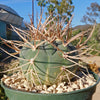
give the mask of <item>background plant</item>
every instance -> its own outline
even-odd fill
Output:
[[[47,17],[51,15],[52,15],[52,17],[57,15],[58,14],[59,15],[59,19],[66,18],[67,15],[68,18],[66,20],[67,23],[68,21],[72,15],[72,13],[74,10],[74,6],[72,0],[37,0],[38,4],[39,7],[40,5],[41,9],[41,14],[43,9],[44,8],[48,10],[45,12],[46,16]]]
[[[85,14],[81,20],[81,22],[86,23],[84,24],[89,24],[87,23],[92,24],[93,24],[98,21],[99,23],[100,15],[100,5],[96,2],[92,3],[91,2],[90,7],[87,7],[87,9],[86,16]]]
[[[88,46],[92,46],[91,51],[91,53],[93,53],[96,55],[100,55],[100,51],[99,53],[100,47],[100,38],[99,40],[100,37],[99,32],[100,34],[99,30],[100,32],[99,26],[100,28],[100,24],[97,24],[92,36],[88,42],[87,43]],[[83,31],[84,30],[82,30],[79,28],[75,30],[73,30],[72,35],[73,36]],[[89,34],[90,32],[91,31],[87,32],[86,33],[85,37],[83,37],[83,40],[85,40]],[[75,39],[77,40],[71,43],[74,45],[76,45],[79,41],[79,39]],[[84,29],[85,32],[87,29]],[[91,25],[91,27],[92,27],[92,26]],[[92,51],[93,49],[93,52]],[[97,51],[98,51],[98,52],[97,53]]]

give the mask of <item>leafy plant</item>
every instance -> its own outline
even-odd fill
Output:
[[[41,9],[41,13],[42,15],[42,11],[43,7],[48,9],[47,10],[45,13],[47,17],[51,15],[52,13],[52,17],[57,15],[58,13],[59,15],[59,19],[60,19],[64,18],[66,18],[66,19],[66,21],[67,23],[69,19],[72,15],[73,10],[74,12],[74,6],[72,0],[37,0],[38,4],[39,7],[40,5]],[[66,17],[67,14],[68,17],[67,18]]]

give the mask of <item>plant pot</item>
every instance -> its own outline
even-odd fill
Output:
[[[98,81],[94,84],[94,85],[87,88],[82,89],[66,93],[56,94],[43,94],[37,93],[25,92],[16,90],[9,88],[2,83],[4,82],[1,82],[1,85],[4,89],[6,94],[9,99],[10,100],[91,100],[92,98],[92,96],[96,89],[96,86],[99,82],[99,76],[98,75],[93,73],[94,78]]]

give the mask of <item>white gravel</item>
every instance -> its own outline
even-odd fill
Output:
[[[58,84],[54,84],[48,87],[49,86],[44,85],[40,86],[42,85],[36,86],[30,86],[29,84],[22,74],[20,72],[18,73],[11,75],[13,76],[8,76],[4,75],[4,78],[3,76],[2,80],[7,86],[12,88],[15,89],[25,91],[40,93],[47,93],[45,94],[52,93],[64,93],[73,91],[86,88],[95,84],[96,82],[96,81],[92,75],[91,74],[84,76],[81,78],[74,81],[74,83],[72,80],[71,84],[64,82],[62,82]]]

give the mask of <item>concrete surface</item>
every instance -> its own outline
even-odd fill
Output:
[[[94,94],[92,98],[92,100],[100,100],[100,81],[96,88],[96,92]],[[99,75],[100,77],[100,72]]]

